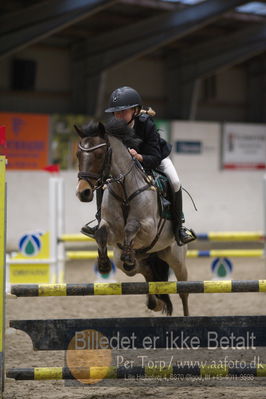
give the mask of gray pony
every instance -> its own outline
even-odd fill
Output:
[[[141,273],[145,278],[147,282],[156,281],[168,281],[169,265],[174,272],[178,281],[187,281],[186,256],[187,246],[178,246],[175,240],[171,221],[164,219],[160,216],[158,201],[158,194],[151,178],[144,171],[141,166],[128,152],[128,148],[137,148],[140,143],[140,139],[136,137],[134,131],[122,120],[112,119],[106,124],[93,122],[83,127],[74,126],[81,139],[77,155],[79,163],[78,184],[76,193],[81,202],[92,202],[95,190],[104,189],[101,211],[101,221],[95,236],[98,247],[98,268],[101,273],[110,272],[111,264],[107,254],[107,246],[113,247],[115,265],[129,276],[133,276],[137,273]],[[155,311],[162,311],[169,315],[172,314],[173,307],[168,294],[148,294],[147,307]],[[187,293],[180,293],[185,317],[189,315]]]

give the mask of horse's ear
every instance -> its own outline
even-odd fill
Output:
[[[85,133],[84,132],[79,126],[74,124],[74,127],[79,136],[82,138],[86,137]]]
[[[100,122],[98,122],[98,126],[99,132],[100,137],[105,138],[106,134],[106,132],[104,124]]]

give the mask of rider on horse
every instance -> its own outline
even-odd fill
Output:
[[[182,190],[179,178],[172,162],[169,157],[171,150],[171,145],[161,138],[151,116],[155,114],[151,109],[146,110],[142,108],[142,101],[138,92],[132,88],[125,86],[113,91],[110,97],[109,106],[104,112],[113,114],[115,118],[125,120],[130,127],[134,128],[136,135],[142,139],[142,143],[140,149],[140,154],[134,149],[128,149],[132,156],[142,163],[143,168],[147,170],[156,169],[162,172],[168,177],[171,187],[173,195],[172,206],[172,219],[175,238],[179,247],[196,239],[195,233],[181,224],[184,221],[182,209]],[[91,227],[87,223],[81,230],[81,232],[93,238],[98,226]],[[97,189],[97,217],[99,223],[100,221],[100,210],[103,193],[103,189]]]

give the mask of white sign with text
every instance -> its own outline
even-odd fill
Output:
[[[228,123],[223,125],[223,167],[226,169],[266,169],[266,126],[263,125]]]

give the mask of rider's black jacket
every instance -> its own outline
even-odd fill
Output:
[[[139,147],[138,152],[143,156],[143,160],[142,164],[145,169],[156,169],[160,165],[161,161],[169,155],[171,151],[172,146],[163,139],[160,136],[153,120],[148,114],[142,114],[134,118],[134,129],[137,136],[143,140]]]

